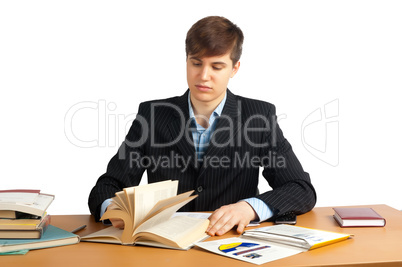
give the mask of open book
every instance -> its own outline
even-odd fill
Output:
[[[230,238],[213,241],[196,243],[196,245],[209,251],[222,255],[256,264],[261,264],[290,256],[349,238],[349,234],[338,233],[289,225],[275,225],[273,226],[263,227],[245,231],[241,237]]]
[[[209,237],[205,232],[209,224],[209,219],[201,219],[185,216],[171,217],[175,212],[197,196],[191,196],[192,191],[177,195],[178,181],[164,181],[156,183],[127,188],[122,191],[116,193],[116,195],[112,200],[118,207],[118,209],[108,209],[100,220],[115,218],[119,218],[123,220],[125,225],[124,230],[118,229],[112,226],[86,236],[82,237],[82,241],[113,243],[128,245],[138,244],[169,248],[182,249],[186,250],[192,247],[194,243]]]

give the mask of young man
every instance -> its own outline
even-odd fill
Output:
[[[165,180],[179,180],[179,193],[194,190],[199,196],[180,210],[184,211],[214,211],[210,218],[210,225],[207,231],[210,235],[222,235],[237,225],[237,230],[240,234],[250,221],[263,221],[289,212],[304,213],[312,209],[316,201],[316,195],[308,174],[303,169],[276,122],[275,107],[271,104],[234,95],[227,87],[229,80],[239,71],[243,39],[242,31],[226,18],[216,16],[203,18],[192,26],[187,35],[186,42],[188,89],[183,96],[141,103],[137,116],[117,154],[110,161],[106,173],[99,178],[89,197],[89,206],[92,214],[98,220],[108,206],[115,193],[126,187],[139,185],[143,173],[146,169],[149,183]],[[260,167],[263,167],[263,175],[273,190],[257,195],[258,177]],[[120,220],[111,220],[114,227],[125,227]],[[161,164],[163,158],[166,164]]]

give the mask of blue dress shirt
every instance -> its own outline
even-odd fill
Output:
[[[204,127],[197,123],[196,118],[192,106],[190,98],[190,91],[188,97],[189,114],[191,121],[192,119],[191,126],[192,134],[198,160],[199,163],[202,163],[202,159],[205,152],[208,147],[211,136],[216,127],[217,119],[221,114],[225,104],[226,100],[226,94],[221,102],[212,113],[208,121],[210,126],[206,129]],[[264,221],[270,218],[273,214],[269,207],[262,201],[259,199],[254,197],[243,200],[249,203],[254,210],[258,216],[258,221]],[[208,119],[206,118],[201,118],[202,119]]]

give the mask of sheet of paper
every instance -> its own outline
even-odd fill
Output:
[[[196,246],[217,254],[259,265],[283,258],[295,255],[304,251],[306,251],[302,249],[289,247],[269,242],[263,242],[259,240],[245,238],[243,237],[234,237],[236,238],[219,239],[221,240],[202,242],[196,243]]]

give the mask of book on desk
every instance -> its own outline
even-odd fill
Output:
[[[50,205],[54,199],[54,195],[40,193],[40,190],[0,190],[0,218],[13,219],[18,219],[18,217],[21,213],[28,214],[35,216],[42,216]]]
[[[54,195],[40,193],[40,190],[29,190],[26,189],[22,190],[0,190],[0,238],[19,239],[40,238],[46,230],[48,225],[50,224],[50,217],[46,211],[54,199]]]
[[[197,197],[197,195],[191,196],[194,191],[191,191],[177,195],[178,181],[168,181],[149,184],[126,188],[122,191],[116,193],[116,196],[111,200],[119,208],[115,209],[108,209],[101,219],[104,220],[114,218],[121,218],[124,222],[124,230],[116,228],[112,226],[94,233],[82,237],[82,241],[129,245],[143,245],[185,250],[191,248],[195,242],[209,238],[205,232],[209,224],[209,220],[196,218],[185,216],[172,217],[175,212],[190,201]]]
[[[37,239],[41,237],[46,230],[49,225],[51,221],[51,216],[46,213],[43,217],[34,218],[22,219],[24,218],[16,219],[0,219],[0,239]]]
[[[385,226],[386,220],[372,208],[366,207],[336,207],[338,208],[333,208],[335,212],[334,218],[338,224],[342,227],[381,227]]]
[[[40,239],[0,239],[0,253],[12,252],[16,251],[25,250],[29,250],[47,248],[61,246],[70,245],[74,244],[79,243],[80,237],[72,233],[59,228],[52,225],[49,225],[47,229]]]

